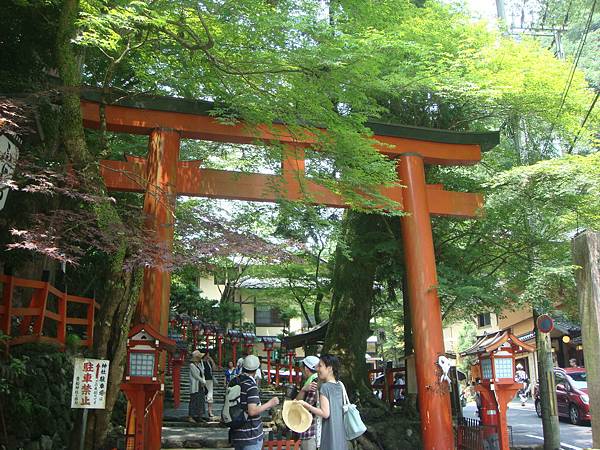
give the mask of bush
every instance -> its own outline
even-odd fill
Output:
[[[6,432],[9,437],[8,448],[27,447],[28,441],[52,441],[51,448],[57,449],[66,448],[69,441],[69,434],[73,428],[74,414],[70,407],[73,365],[69,355],[53,346],[30,344],[11,348],[12,354],[8,360],[1,363],[3,368],[0,372],[0,399],[6,425]]]

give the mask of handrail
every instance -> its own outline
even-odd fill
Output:
[[[81,339],[81,344],[91,348],[93,344],[93,334],[95,310],[100,308],[93,298],[83,297],[69,294],[60,290],[46,281],[32,280],[17,277],[10,275],[0,274],[0,281],[3,285],[0,300],[0,331],[11,337],[8,345],[15,345],[28,342],[34,342],[55,343],[64,348],[66,340],[66,325],[78,325],[85,326],[86,339]],[[21,307],[13,307],[14,290],[19,288],[26,288],[33,289],[29,305]],[[87,305],[86,312],[86,317],[74,317],[68,316],[68,307],[69,302]],[[55,337],[43,335],[43,326],[46,319],[55,321],[57,330]],[[56,296],[58,306],[57,311],[51,311],[47,307],[49,293]],[[13,317],[23,317],[17,330],[12,330]],[[13,335],[13,331],[18,331],[17,335]]]

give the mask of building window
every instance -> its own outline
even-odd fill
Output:
[[[284,326],[284,323],[280,316],[279,310],[270,306],[260,305],[256,305],[255,310],[254,321],[256,326]]]
[[[484,313],[478,315],[478,325],[479,327],[483,327],[490,326],[491,324],[491,313]]]

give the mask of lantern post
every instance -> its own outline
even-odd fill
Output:
[[[491,448],[495,446],[501,450],[509,450],[509,440],[507,416],[507,405],[514,397],[523,384],[515,381],[515,352],[533,352],[534,348],[524,343],[512,334],[510,330],[505,330],[483,336],[470,348],[463,352],[461,356],[478,355],[477,371],[481,374],[481,382],[475,389],[480,393],[482,401],[481,420],[482,424],[497,428],[497,433],[492,432],[484,436]]]
[[[189,315],[185,314],[181,314],[180,316],[179,314],[179,322],[181,329],[182,338],[187,342],[188,340],[188,328],[190,327],[191,323],[191,319]]]
[[[205,344],[206,352],[209,352],[210,347],[210,343],[211,337],[216,336],[217,332],[215,326],[211,325],[205,325],[204,328]]]
[[[267,354],[267,383],[271,385],[271,353],[273,349],[276,338],[272,337],[262,337],[261,340],[263,344],[265,353]]]
[[[181,398],[181,369],[183,365],[187,358],[187,344],[183,340],[179,339],[175,339],[176,344],[176,348],[175,352],[171,355],[172,369],[173,391],[174,406],[177,408],[179,407]]]
[[[240,331],[236,330],[230,330],[228,331],[229,341],[232,346],[232,355],[234,366],[237,362],[237,346],[238,344],[241,340],[242,333]]]
[[[201,320],[197,319],[191,319],[190,324],[191,322],[192,338],[192,347],[195,351],[198,347],[199,335],[202,334],[203,330],[202,324]]]
[[[293,369],[293,365],[295,354],[295,350],[293,349],[288,349],[287,353],[288,357],[289,380],[289,384],[294,384]]]
[[[222,346],[224,337],[223,334],[222,330],[218,330],[217,335],[218,358],[218,365],[219,367],[223,367],[223,361]]]
[[[243,332],[244,346],[245,350],[247,354],[252,354],[253,352],[253,347],[256,336],[254,333],[248,332]]]
[[[159,370],[160,352],[166,350],[173,352],[176,350],[176,342],[160,334],[148,324],[139,324],[131,329],[127,343],[126,368],[121,388],[130,403],[131,407],[128,412],[128,422],[132,427],[134,431],[134,435],[127,435],[126,447],[136,450],[146,450],[148,443],[146,439],[149,433],[147,409],[152,403],[157,394],[162,390],[161,377]]]

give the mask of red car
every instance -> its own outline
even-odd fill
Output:
[[[569,419],[571,423],[576,425],[591,419],[587,383],[587,373],[585,368],[554,368],[556,387],[557,407],[559,417],[564,417]],[[535,406],[538,417],[542,416],[540,399],[539,398],[539,389],[536,389],[536,393]]]

